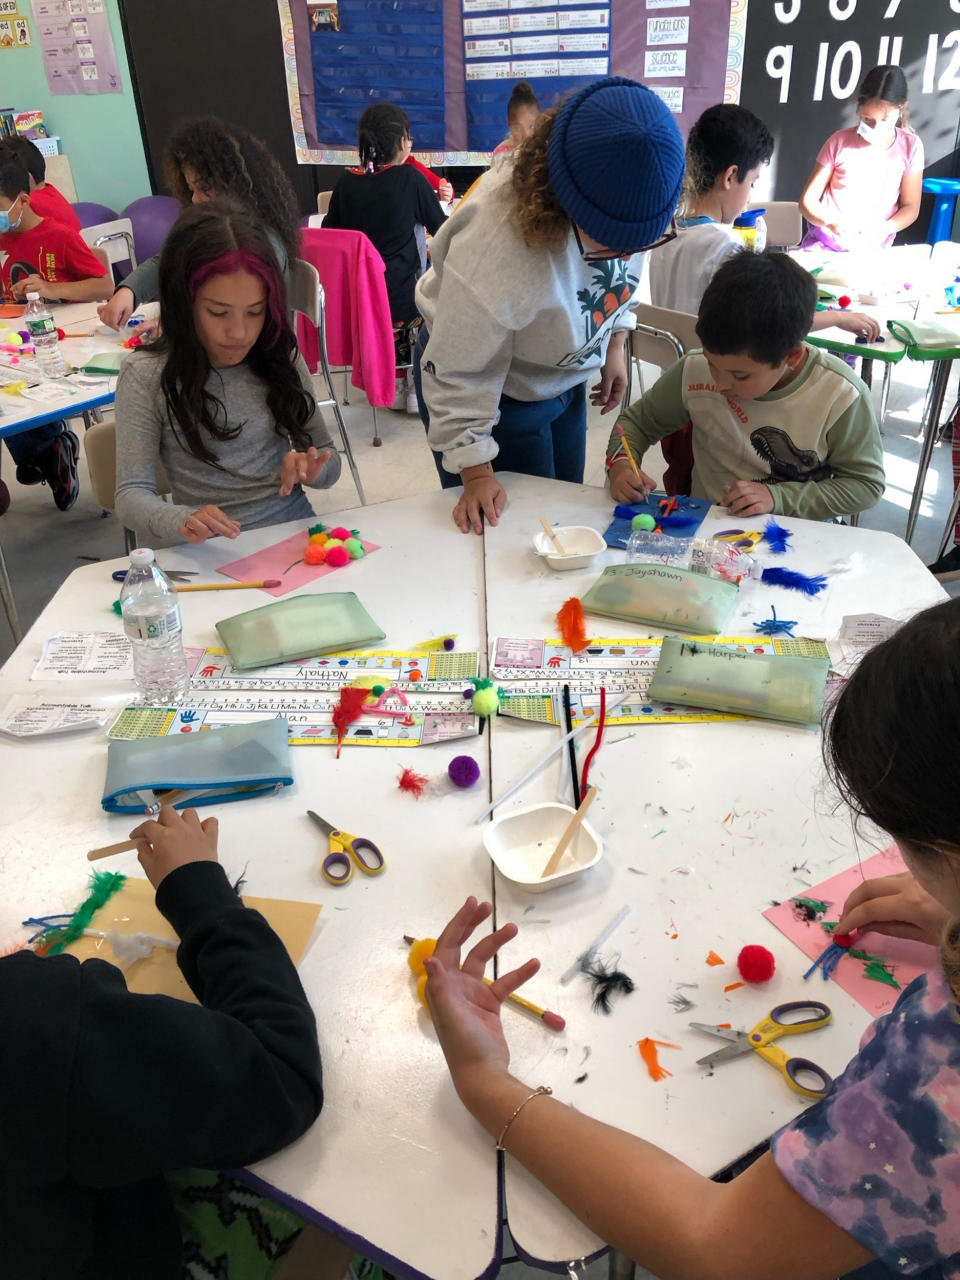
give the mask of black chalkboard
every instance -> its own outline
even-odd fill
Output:
[[[904,69],[910,89],[910,123],[924,143],[927,175],[958,177],[960,99],[960,0],[749,0],[741,102],[766,121],[777,140],[773,180],[775,199],[798,200],[821,146],[830,134],[855,122],[855,97],[861,78],[873,65],[895,62]],[[918,221],[902,239],[923,239],[928,221],[925,208]]]

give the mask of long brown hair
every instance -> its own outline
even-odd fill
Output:
[[[530,135],[514,153],[512,183],[517,218],[524,240],[528,247],[563,248],[572,222],[557,200],[549,181],[548,154],[550,136],[559,108],[553,108],[540,114]]]

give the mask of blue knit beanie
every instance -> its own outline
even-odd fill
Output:
[[[616,250],[634,249],[655,242],[667,229],[678,205],[684,172],[684,141],[669,110],[657,95],[638,82],[622,77],[607,77],[588,86],[564,103],[555,119],[549,140],[548,161],[549,182],[558,201],[573,222],[601,245]]]

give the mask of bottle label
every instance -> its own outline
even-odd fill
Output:
[[[48,314],[39,317],[25,316],[26,327],[32,339],[51,335],[57,336],[57,329],[52,315]]]
[[[125,635],[132,640],[154,641],[179,636],[181,629],[181,620],[179,607],[174,607],[162,613],[137,615],[138,614],[125,614],[123,619]]]

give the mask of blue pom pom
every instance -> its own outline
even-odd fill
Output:
[[[799,572],[779,567],[763,569],[762,580],[765,583],[799,591],[808,596],[814,596],[827,587],[829,581],[825,575],[809,576]]]
[[[787,549],[787,544],[793,535],[791,531],[780,525],[772,518],[767,521],[764,533],[764,538],[773,553],[784,553]]]

